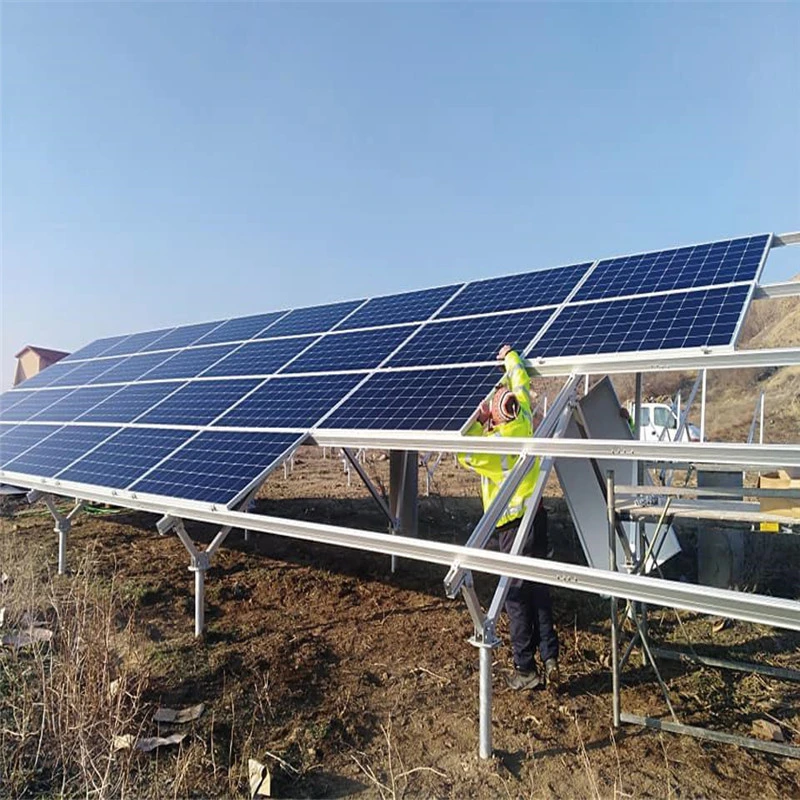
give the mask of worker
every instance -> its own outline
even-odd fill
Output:
[[[514,665],[514,670],[507,678],[507,686],[518,691],[557,685],[559,677],[558,666],[559,643],[552,616],[552,604],[549,588],[545,585],[514,579],[510,581],[505,605],[509,623]],[[485,401],[479,406],[475,420],[465,433],[470,436],[502,436],[531,437],[534,431],[532,401],[529,376],[520,356],[509,344],[503,344],[496,357],[504,370],[502,382],[489,401]],[[505,478],[516,462],[518,457],[483,453],[460,453],[458,462],[481,475],[481,493],[484,510],[488,509]],[[502,552],[509,554],[539,474],[539,458],[533,467],[522,480],[496,524],[497,544]],[[522,555],[543,558],[548,556],[547,513],[540,500]],[[537,648],[544,668],[541,675],[535,661]]]

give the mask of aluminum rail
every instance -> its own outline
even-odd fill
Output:
[[[561,458],[584,458],[702,462],[732,465],[746,464],[774,468],[800,466],[800,445],[761,445],[730,443],[639,442],[626,439],[612,440],[530,438],[516,437],[485,437],[481,439],[479,448],[457,433],[438,432],[370,431],[336,430],[315,430],[311,435],[318,446],[346,446],[414,450],[425,449],[458,452],[478,449],[482,452],[506,454],[531,454]]]
[[[800,244],[800,232],[788,232],[780,235],[773,235],[771,246],[773,248],[790,245]]]
[[[796,601],[664,580],[633,574],[625,574],[576,565],[479,550],[462,546],[323,524],[261,516],[239,511],[197,509],[182,511],[166,502],[131,499],[125,503],[126,507],[219,525],[378,553],[401,556],[409,559],[462,568],[479,572],[560,586],[585,592],[618,597],[660,606],[677,608],[800,631],[800,602]],[[96,492],[85,491],[80,499],[107,501],[107,496]]]
[[[789,297],[800,296],[800,281],[789,281],[779,283],[757,286],[753,295],[753,299],[775,299]]]
[[[622,374],[640,372],[685,371],[704,369],[759,368],[800,365],[800,347],[747,350],[708,352],[699,349],[694,353],[680,353],[673,355],[662,353],[640,354],[635,353],[600,356],[566,357],[527,360],[527,366],[535,375],[543,377],[565,376],[573,373],[602,374]]]

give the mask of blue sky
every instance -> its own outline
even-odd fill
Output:
[[[100,336],[404,290],[730,236],[800,229],[800,5],[766,4],[152,4],[4,4],[2,8],[2,386],[10,385],[16,350],[28,343],[70,351]],[[800,247],[771,257],[763,281],[775,282],[800,272]]]

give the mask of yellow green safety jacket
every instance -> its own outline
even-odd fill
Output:
[[[516,395],[520,405],[520,412],[515,419],[486,431],[477,420],[464,433],[469,436],[531,437],[533,433],[533,427],[530,391],[530,379],[519,354],[511,350],[504,358],[505,373],[501,383]],[[481,477],[481,492],[484,511],[489,508],[504,479],[516,463],[519,456],[482,453],[458,453],[458,460],[461,465],[477,472]],[[522,480],[497,523],[498,527],[524,516],[526,499],[532,494],[539,474],[540,462],[537,457],[533,467]]]

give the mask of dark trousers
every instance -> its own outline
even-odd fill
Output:
[[[513,579],[510,583],[505,606],[509,618],[511,642],[515,667],[522,671],[532,671],[535,667],[535,655],[538,647],[542,662],[558,657],[559,643],[553,622],[551,596],[547,585]],[[541,504],[533,521],[533,527],[521,555],[543,558],[547,555],[547,512]],[[522,520],[516,520],[498,528],[500,551],[509,553]]]

